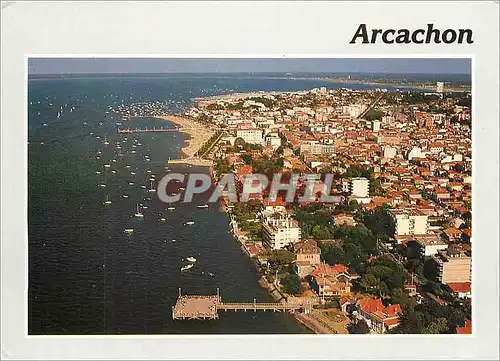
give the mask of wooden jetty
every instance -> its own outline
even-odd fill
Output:
[[[312,309],[312,304],[306,304],[282,302],[272,303],[258,303],[254,298],[254,302],[245,302],[237,303],[233,302],[223,303],[218,291],[216,295],[203,296],[205,295],[182,295],[179,289],[179,296],[176,303],[172,308],[172,318],[174,319],[194,320],[192,319],[204,320],[209,319],[214,320],[219,318],[218,311],[226,311],[230,310],[237,311],[269,311],[278,312],[304,310],[308,314]]]
[[[147,127],[143,129],[139,128],[131,129],[130,128],[124,129],[118,129],[118,134],[132,134],[137,133],[156,132],[174,132],[179,131],[179,128],[163,128],[165,127],[157,128],[155,127],[151,128],[147,128]]]

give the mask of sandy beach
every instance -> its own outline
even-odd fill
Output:
[[[206,125],[197,122],[193,120],[188,118],[175,115],[164,115],[160,116],[155,116],[155,118],[171,121],[172,122],[179,126],[179,130],[184,133],[188,134],[190,138],[186,143],[182,149],[182,152],[185,158],[190,158],[194,157],[196,153],[215,132],[215,130]]]

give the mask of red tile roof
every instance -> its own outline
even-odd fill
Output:
[[[470,292],[471,290],[471,284],[469,283],[449,283],[448,285],[454,293],[463,293]]]
[[[471,320],[466,319],[464,327],[457,327],[456,329],[456,333],[459,334],[471,334],[472,332],[472,327]]]

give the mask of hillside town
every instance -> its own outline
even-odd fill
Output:
[[[285,202],[282,194],[271,196],[269,189],[253,194],[249,202],[231,202],[227,196],[222,203],[229,216],[234,235],[262,272],[264,284],[280,298],[315,304],[314,311],[307,315],[296,315],[297,319],[318,333],[471,333],[471,167],[472,157],[470,92],[446,93],[443,83],[438,83],[434,92],[370,90],[329,90],[325,87],[300,92],[235,94],[199,99],[184,115],[201,122],[215,124],[224,133],[211,153],[215,177],[232,172],[237,185],[242,186],[245,176],[254,173],[273,175],[280,174],[285,183],[291,173],[320,175],[314,190],[317,194],[328,192],[334,202]],[[331,189],[325,189],[325,177],[332,175]]]

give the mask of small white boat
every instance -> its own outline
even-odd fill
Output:
[[[135,175],[137,173],[134,172],[130,172],[131,175]]]
[[[153,188],[153,181],[150,182],[150,187],[149,192],[156,192],[156,189]]]
[[[106,187],[106,184],[100,184],[99,186],[103,188]]]
[[[132,234],[134,231],[134,229],[128,228],[126,229],[124,229],[124,233],[128,234]]]
[[[194,265],[192,264],[191,264],[181,267],[181,272],[184,271],[186,271],[194,267]]]
[[[113,172],[111,173],[116,174],[116,171],[114,170],[111,171]]]
[[[203,204],[205,205],[198,205],[197,208],[204,209],[209,208],[209,205],[207,204]]]
[[[192,263],[195,263],[197,261],[196,258],[192,257],[187,257],[186,260]]]
[[[166,218],[161,218],[159,219],[161,222],[165,222],[166,220]]]
[[[142,208],[144,209],[148,209],[148,206],[143,205]]]
[[[141,185],[141,188],[146,189],[146,186],[145,185]]]
[[[137,203],[137,211],[136,209],[135,217],[139,218],[143,218],[144,217],[143,213],[139,210],[139,206]]]
[[[129,182],[129,185],[134,185],[134,182]]]
[[[108,195],[106,195],[106,199],[103,203],[103,204],[108,205],[112,203],[111,199],[110,201]]]
[[[171,211],[175,210],[175,207],[168,207],[167,210]]]
[[[104,166],[105,168],[109,168],[112,166],[109,164],[105,164]]]
[[[208,272],[209,276],[213,277],[214,275],[214,273],[209,272],[209,274]]]
[[[100,171],[96,171],[95,174],[101,174],[101,172]]]
[[[148,169],[147,172],[147,173],[151,173],[152,171]]]
[[[123,198],[128,198],[130,196],[126,195],[122,195]]]
[[[195,222],[191,221],[189,221],[184,224],[186,225],[194,225]]]
[[[171,242],[174,243],[177,241],[174,239],[172,239]]]

